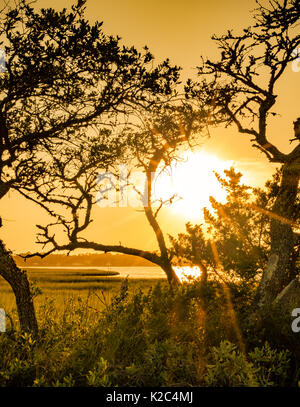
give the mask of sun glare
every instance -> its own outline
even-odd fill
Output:
[[[201,275],[201,271],[199,267],[197,266],[192,267],[188,266],[186,266],[180,267],[178,266],[173,268],[177,276],[181,282],[190,282],[200,277]]]
[[[214,171],[218,173],[223,174],[224,169],[229,169],[232,163],[228,161],[223,161],[214,156],[202,152],[197,153],[188,153],[184,156],[184,160],[172,165],[168,172],[163,172],[159,174],[155,181],[154,196],[158,199],[162,199],[165,201],[176,194],[177,198],[174,199],[170,207],[175,213],[179,213],[187,219],[194,219],[201,218],[203,207],[211,207],[208,197],[212,196],[220,202],[225,202],[226,193],[221,187],[215,176]]]

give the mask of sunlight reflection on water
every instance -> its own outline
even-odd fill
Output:
[[[201,276],[201,271],[199,267],[197,266],[192,267],[188,266],[184,266],[182,267],[176,266],[178,267],[174,267],[174,270],[181,282],[188,282],[198,278]]]

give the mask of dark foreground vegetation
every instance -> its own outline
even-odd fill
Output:
[[[171,287],[166,280],[124,280],[117,276],[98,276],[99,270],[83,275],[81,270],[65,272],[30,271],[39,330],[39,336],[35,337],[29,333],[19,333],[16,310],[8,315],[8,331],[0,336],[0,385],[5,386],[297,386],[300,379],[299,333],[293,332],[291,310],[299,305],[297,301],[289,307],[279,301],[265,308],[263,313],[255,312],[255,295],[268,257],[270,220],[266,213],[257,212],[252,208],[258,205],[268,210],[276,196],[280,172],[276,173],[263,190],[251,188],[241,183],[241,175],[232,169],[225,172],[225,177],[217,176],[221,184],[227,191],[227,201],[222,204],[212,199],[212,211],[205,210],[205,217],[210,233],[205,233],[203,226],[187,224],[187,230],[171,240],[172,246],[170,250],[174,263],[180,266],[198,264],[203,271],[199,279]],[[299,263],[291,258],[290,273],[298,275]],[[10,295],[7,285],[2,287],[2,294]]]
[[[18,0],[14,8],[7,3],[0,10],[0,44],[5,55],[1,62],[0,89],[0,200],[15,191],[41,208],[50,218],[49,223],[38,225],[37,243],[43,252],[27,254],[27,258],[81,250],[128,255],[142,258],[164,271],[167,282],[129,287],[125,280],[118,293],[110,291],[108,284],[115,285],[115,276],[85,275],[84,287],[82,275],[44,277],[43,283],[74,291],[103,285],[102,296],[94,292],[99,304],[89,302],[89,296],[71,296],[62,305],[54,295],[39,302],[40,290],[18,265],[4,242],[0,238],[0,275],[15,302],[15,314],[6,311],[9,322],[7,332],[0,335],[0,386],[298,386],[300,373],[299,332],[292,330],[291,319],[299,309],[300,287],[299,181],[300,177],[300,119],[297,114],[286,126],[282,136],[291,146],[288,153],[273,143],[272,125],[279,125],[278,84],[291,67],[294,73],[300,45],[299,25],[300,13],[298,0],[274,0],[257,2],[251,26],[236,34],[232,30],[212,38],[220,53],[215,61],[202,58],[195,77],[181,83],[180,68],[166,59],[157,65],[147,46],[140,53],[134,46],[123,46],[119,37],[106,36],[100,22],[90,23],[85,16],[85,0],[79,0],[68,10],[38,9],[27,0]],[[227,193],[227,201],[222,203],[211,197],[211,209],[204,209],[204,226],[187,223],[185,233],[167,238],[160,224],[159,211],[177,197],[156,200],[153,191],[155,177],[181,158],[184,150],[196,151],[215,127],[236,129],[239,137],[248,137],[251,145],[279,168],[263,190],[241,184],[242,175],[233,168],[215,176]],[[131,186],[142,201],[144,214],[156,240],[158,251],[124,245],[89,240],[85,233],[95,219],[94,212],[111,190],[120,191]],[[203,270],[199,281],[182,284],[174,266],[196,266]],[[144,192],[139,191],[134,181],[120,177],[120,166],[126,164],[129,172],[140,171],[144,174]],[[105,186],[103,172],[117,177],[122,184]],[[201,174],[194,174],[190,188],[201,188]],[[0,306],[7,311],[2,296]]]
[[[90,309],[80,297],[71,299],[58,316],[54,301],[49,301],[37,307],[37,315],[40,328],[40,337],[37,342],[28,334],[21,334],[11,330],[0,336],[0,386],[296,386],[300,378],[298,337],[290,331],[291,318],[278,309],[271,309],[262,324],[263,328],[256,331],[249,329],[247,306],[255,293],[242,283],[229,285],[231,297],[227,295],[222,283],[210,279],[204,289],[200,282],[188,283],[171,290],[166,282],[161,282],[145,289],[132,289],[131,283],[125,280],[118,294],[104,308],[99,296],[99,308]]]
[[[212,210],[205,210],[205,218],[209,233],[200,225],[187,224],[186,232],[172,238],[170,251],[174,263],[179,266],[199,264],[203,273],[197,280],[170,287],[167,280],[125,280],[104,270],[83,271],[79,270],[56,271],[44,269],[29,270],[39,329],[39,337],[19,331],[16,309],[8,313],[8,331],[0,335],[0,386],[220,386],[297,386],[300,380],[299,333],[292,331],[292,310],[300,305],[297,299],[288,305],[279,300],[264,308],[263,314],[255,309],[255,299],[262,273],[268,258],[270,220],[266,213],[276,197],[281,171],[276,172],[264,189],[251,188],[241,183],[242,174],[232,169],[224,171],[224,178],[217,174],[219,182],[227,190],[227,199],[223,204],[211,198]],[[298,245],[288,267],[292,275],[299,275]],[[12,296],[9,286],[1,284],[1,295]],[[264,212],[257,212],[254,208],[258,206],[266,208]]]

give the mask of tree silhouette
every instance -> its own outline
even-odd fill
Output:
[[[298,239],[297,224],[299,217],[299,208],[295,203],[297,197],[300,173],[299,118],[294,123],[294,138],[290,141],[296,144],[290,153],[284,153],[275,145],[270,142],[267,126],[270,115],[276,115],[272,110],[277,100],[276,86],[286,70],[298,57],[295,51],[300,45],[299,25],[300,9],[298,0],[288,0],[282,1],[272,0],[266,5],[259,3],[254,15],[255,23],[253,27],[244,29],[242,34],[235,36],[231,30],[224,35],[212,37],[220,49],[220,57],[217,61],[203,60],[198,72],[201,81],[196,83],[189,80],[186,87],[187,97],[199,102],[208,104],[211,108],[207,121],[212,125],[234,125],[240,133],[251,136],[252,146],[262,152],[268,160],[282,165],[282,173],[280,187],[270,215],[271,219],[271,249],[268,264],[263,274],[257,296],[257,303],[259,307],[269,304],[277,298],[284,288],[291,284],[293,293],[300,289],[298,280],[290,280],[288,269]],[[287,297],[289,289],[283,293]],[[291,136],[286,134],[287,139]]]
[[[64,9],[58,12],[51,8],[36,11],[27,0],[20,0],[14,8],[4,7],[0,15],[0,46],[4,49],[6,57],[6,68],[0,75],[0,198],[4,197],[11,189],[21,193],[27,189],[34,190],[35,186],[50,168],[47,161],[50,154],[67,156],[70,151],[72,143],[81,137],[86,137],[87,129],[105,123],[108,129],[115,125],[117,116],[121,116],[123,121],[137,106],[145,108],[154,105],[160,96],[171,94],[173,85],[178,81],[178,68],[170,66],[168,59],[155,67],[153,63],[153,57],[146,47],[141,54],[133,47],[120,46],[120,37],[106,36],[102,30],[102,23],[98,22],[92,25],[84,17],[85,0],[80,0],[68,11]],[[18,268],[2,242],[0,248],[0,274],[11,286],[15,294],[21,327],[22,330],[37,333],[37,325],[28,281],[25,273]],[[93,152],[95,160],[104,167],[118,154],[118,149],[109,152],[109,140],[110,131],[86,138],[87,143],[94,144]],[[35,201],[34,194],[27,197]]]
[[[272,180],[267,182],[264,189],[251,187],[241,183],[242,174],[231,167],[230,170],[224,170],[225,177],[217,173],[215,174],[221,186],[225,189],[227,194],[225,203],[218,202],[213,196],[209,197],[212,209],[203,208],[205,223],[198,225],[186,224],[186,233],[180,233],[177,238],[171,236],[172,249],[179,264],[197,264],[207,273],[214,274],[216,263],[211,247],[211,241],[213,241],[227,279],[236,278],[242,279],[248,284],[253,284],[253,280],[257,277],[258,271],[263,269],[266,265],[270,248],[270,219],[268,215],[276,198],[280,173],[276,171]],[[263,213],[256,210],[257,206],[266,209]],[[295,268],[291,271],[295,276]]]
[[[172,266],[172,259],[168,250],[164,235],[158,220],[158,215],[162,207],[173,200],[174,196],[170,197],[165,201],[154,196],[153,189],[153,183],[158,173],[163,171],[179,158],[183,148],[198,145],[201,139],[201,133],[204,129],[203,120],[207,113],[203,106],[203,111],[193,109],[191,105],[184,102],[178,102],[170,104],[158,104],[150,109],[139,110],[135,121],[120,127],[119,132],[115,129],[110,139],[115,141],[120,151],[114,158],[109,152],[110,162],[107,166],[107,171],[119,178],[118,165],[122,163],[127,165],[128,172],[135,170],[143,171],[144,179],[143,188],[138,187],[135,180],[126,179],[124,185],[116,185],[112,183],[108,188],[118,188],[120,193],[123,187],[132,187],[140,199],[147,220],[155,235],[158,247],[158,252],[129,247],[122,245],[111,245],[90,241],[82,234],[88,227],[93,220],[93,210],[97,202],[97,192],[99,188],[99,170],[103,169],[103,160],[99,160],[96,154],[86,153],[86,142],[82,148],[75,147],[68,156],[65,152],[59,155],[51,153],[52,161],[52,170],[47,172],[45,178],[40,178],[33,188],[23,188],[24,193],[29,194],[33,191],[40,200],[40,204],[55,218],[54,222],[46,226],[37,225],[40,231],[38,243],[48,247],[45,253],[34,253],[26,257],[38,255],[43,257],[55,251],[80,249],[93,249],[98,251],[122,253],[142,257],[159,266],[163,269],[171,285],[179,283],[178,278]],[[55,231],[63,229],[66,233],[64,243],[60,243]],[[62,212],[62,208],[66,208],[67,212]]]

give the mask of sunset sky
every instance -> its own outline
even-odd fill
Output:
[[[183,67],[182,80],[196,77],[196,67],[200,62],[200,55],[212,58],[218,56],[216,45],[210,38],[212,34],[222,34],[228,29],[242,30],[251,24],[250,10],[255,8],[255,0],[215,0],[211,1],[195,0],[88,0],[86,16],[92,21],[99,20],[104,22],[103,29],[106,34],[120,35],[125,45],[133,45],[140,50],[146,44],[158,62],[168,57],[172,63]],[[218,171],[222,166],[222,162],[227,169],[232,164],[245,174],[245,182],[261,186],[277,167],[268,163],[264,155],[252,148],[249,136],[238,134],[234,127],[226,130],[221,128],[211,132],[211,139],[205,142],[202,148],[204,157],[208,155],[218,162]],[[95,209],[95,221],[86,236],[101,243],[120,243],[143,249],[152,249],[156,247],[153,233],[146,221],[143,214],[132,208],[99,208]],[[47,218],[40,208],[13,193],[0,201],[0,210],[4,225],[0,230],[0,236],[14,253],[35,250],[39,247],[34,244],[36,231],[35,224],[47,223]],[[281,114],[272,120],[268,128],[270,141],[277,145],[284,152],[289,152],[291,148],[289,141],[293,136],[293,121],[299,116],[300,72],[294,72],[290,68],[280,82],[277,90],[278,98],[275,110]],[[185,214],[181,211],[163,210],[160,219],[164,232],[173,234],[183,230],[185,221],[200,222],[201,208],[199,203],[199,213],[193,210]],[[72,0],[38,0],[36,6],[60,8],[71,6]],[[207,188],[203,186],[203,180],[194,177],[188,180],[192,189],[202,190],[207,196]]]

